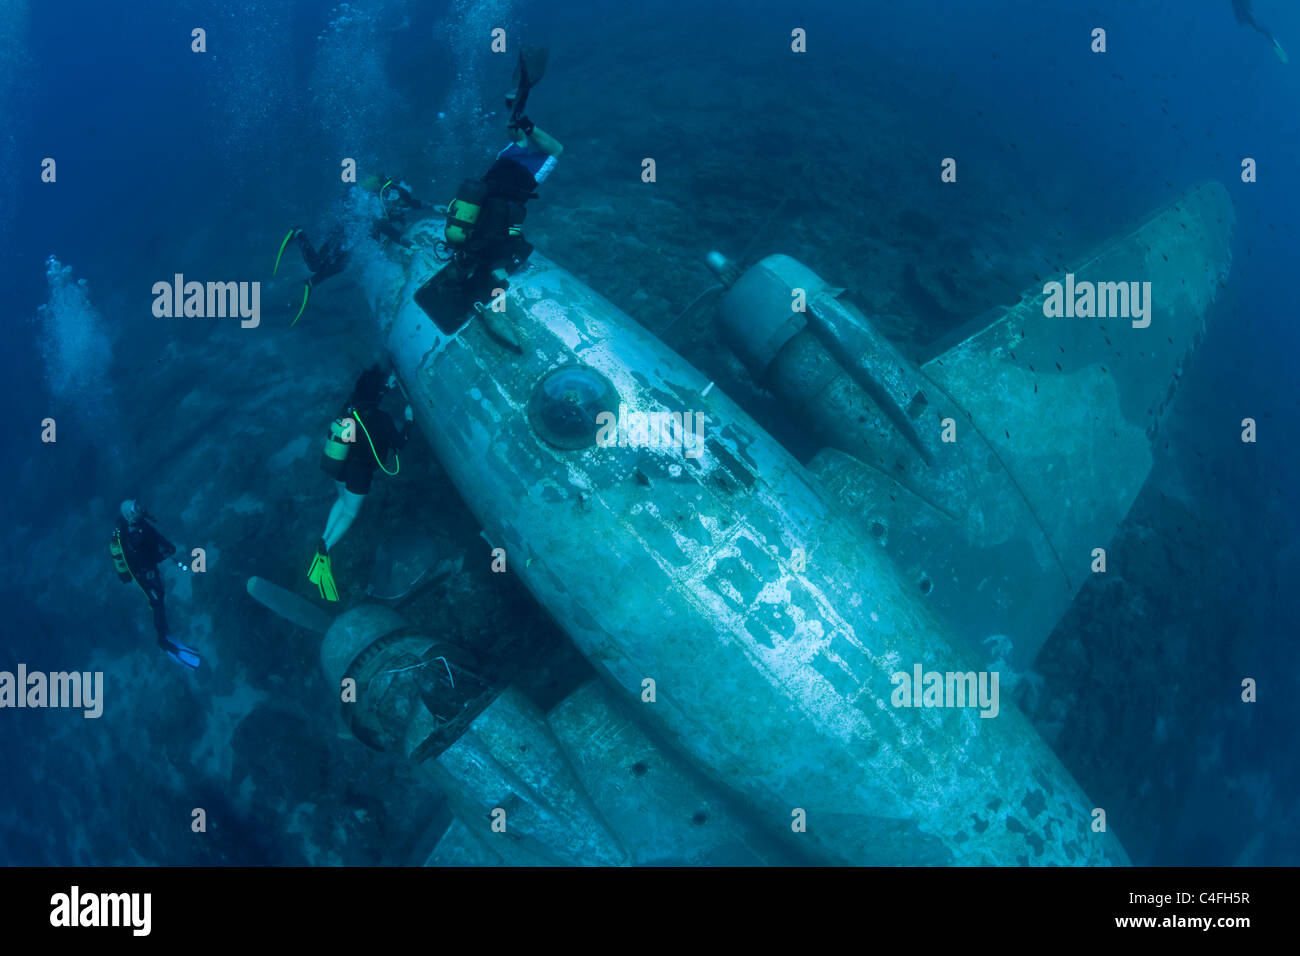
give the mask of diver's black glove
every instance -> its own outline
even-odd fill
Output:
[[[526,135],[531,135],[536,125],[526,116],[521,116],[511,124],[512,127],[522,131]]]

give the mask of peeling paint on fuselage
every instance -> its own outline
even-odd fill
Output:
[[[1054,782],[1049,816],[1078,834],[1076,862],[1126,862],[1114,837],[1086,832],[1091,804],[1026,721],[1007,704],[998,720],[890,706],[891,673],[917,662],[943,670],[963,669],[964,658],[915,589],[848,526],[799,464],[725,396],[685,361],[563,270],[538,254],[513,278],[506,311],[524,345],[521,354],[505,349],[474,320],[434,351],[427,339],[437,330],[411,298],[422,281],[396,276],[372,297],[393,358],[427,437],[490,540],[508,549],[510,566],[611,684],[708,776],[743,799],[775,833],[787,832],[793,808],[807,810],[809,853],[843,863],[1009,862],[1045,846],[1036,862],[1067,862],[1059,841],[1031,826],[1022,834],[997,825],[973,833],[964,808],[997,799],[1019,804],[1025,783],[1042,774]],[[724,453],[688,459],[668,448],[595,447],[570,452],[549,446],[533,431],[526,409],[536,382],[562,362],[590,364],[614,384],[620,400],[645,410],[689,407],[709,415],[709,441]],[[657,702],[639,702],[644,678],[657,682]],[[804,552],[805,570],[794,571],[793,550]]]

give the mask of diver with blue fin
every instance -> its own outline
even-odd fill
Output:
[[[508,287],[508,275],[524,265],[533,248],[522,233],[527,201],[538,196],[534,189],[549,177],[564,149],[561,143],[538,126],[523,112],[530,92],[544,74],[547,57],[546,47],[527,47],[520,52],[514,78],[515,87],[507,96],[509,143],[497,153],[496,161],[481,178],[464,181],[448,208],[444,239],[451,252],[451,261],[440,281],[457,284],[467,302],[487,299],[492,289]]]
[[[275,276],[285,250],[291,241],[296,241],[304,262],[312,274],[305,282],[300,306],[291,323],[291,328],[300,319],[308,304],[312,290],[323,281],[343,271],[349,261],[349,251],[343,223],[336,223],[330,230],[324,242],[318,247],[309,239],[302,228],[292,227],[285,235],[278,251],[273,270]],[[410,211],[427,208],[412,194],[409,185],[397,178],[368,175],[359,184],[364,191],[378,195],[381,213],[371,227],[371,236],[376,239],[385,238],[407,249],[411,245],[402,235]]]
[[[1289,62],[1288,55],[1280,43],[1270,31],[1255,20],[1251,8],[1252,0],[1232,0],[1233,11],[1239,24],[1249,26],[1267,38],[1271,42],[1274,52],[1283,63]]]
[[[385,397],[397,384],[396,375],[385,376],[377,364],[365,370],[360,376],[339,417],[333,422],[322,453],[321,468],[335,481],[338,494],[329,514],[323,536],[308,571],[308,580],[317,586],[321,597],[331,603],[339,599],[331,565],[330,550],[352,525],[369,490],[376,470],[395,477],[400,471],[399,450],[405,446],[413,418],[413,409],[406,405],[404,426],[399,431],[390,416],[379,407]],[[392,471],[384,464],[391,451],[393,459]]]
[[[197,669],[201,662],[198,653],[169,634],[164,602],[164,588],[158,564],[176,554],[177,548],[161,535],[150,522],[151,517],[134,498],[121,503],[120,516],[111,538],[110,550],[119,579],[124,583],[134,581],[145,595],[153,612],[153,619],[159,646],[174,660],[191,669]],[[190,569],[178,560],[176,565],[185,572]]]

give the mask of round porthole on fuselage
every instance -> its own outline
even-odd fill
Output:
[[[578,450],[594,445],[600,426],[596,418],[604,411],[617,415],[618,395],[608,378],[586,365],[567,365],[553,370],[544,375],[535,388],[529,402],[528,410],[530,421],[540,437],[553,446],[567,450]]]

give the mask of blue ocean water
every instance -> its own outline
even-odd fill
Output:
[[[780,415],[772,397],[719,356],[715,336],[689,303],[712,281],[702,258],[715,247],[746,261],[784,251],[854,292],[889,335],[910,351],[996,309],[1201,182],[1223,182],[1235,209],[1231,270],[1154,449],[1151,472],[1112,548],[1122,567],[1086,585],[1038,657],[1036,697],[1018,701],[1139,864],[1294,864],[1300,845],[1296,624],[1289,583],[1299,570],[1295,371],[1300,61],[1281,62],[1262,33],[1237,23],[1229,0],[1075,3],[671,2],[640,10],[623,3],[414,0],[4,3],[0,8],[0,205],[9,342],[2,359],[7,392],[5,608],[0,668],[104,670],[112,695],[101,719],[55,710],[0,710],[0,862],[45,864],[422,863],[451,817],[442,797],[410,764],[350,739],[319,666],[318,637],[273,618],[245,595],[250,574],[298,587],[334,494],[314,463],[323,430],[363,366],[383,359],[359,278],[346,273],[317,288],[303,320],[290,328],[306,272],[293,248],[273,280],[275,250],[291,225],[323,238],[348,212],[341,162],[403,178],[426,203],[444,203],[500,149],[512,57],[490,51],[491,30],[549,45],[551,61],[528,110],[566,149],[527,217],[530,241],[698,366],[751,412]],[[497,583],[483,558],[402,609],[429,628],[529,650],[528,692],[545,705],[586,674],[586,664],[521,585]],[[207,577],[167,573],[168,613],[182,638],[204,652],[204,669],[189,675],[157,650],[144,600],[116,580],[106,549],[121,498],[142,497],[173,542],[206,545]],[[336,565],[341,580],[362,587],[377,549],[397,526],[436,529],[442,552],[486,551],[430,448],[415,440],[402,478],[372,497]],[[156,318],[152,287],[177,275],[263,282],[259,329],[224,320]],[[1255,0],[1255,15],[1290,53],[1300,53],[1300,11],[1281,0]],[[795,423],[772,426],[803,457],[815,452]],[[205,807],[219,839],[196,839],[189,811]],[[938,183],[941,158],[959,160],[956,188]],[[642,157],[659,160],[653,193],[640,182]],[[791,56],[792,28],[807,29],[808,54]],[[1242,419],[1257,421],[1258,442],[1241,442]],[[57,421],[58,442],[40,441],[43,419]],[[1241,701],[1243,679],[1258,681],[1258,702]],[[1242,182],[1243,159],[1256,161],[1259,181]],[[1106,53],[1089,49],[1096,27],[1106,30]],[[191,50],[193,28],[205,30],[206,51]],[[56,181],[42,182],[44,159],[56,161]]]

